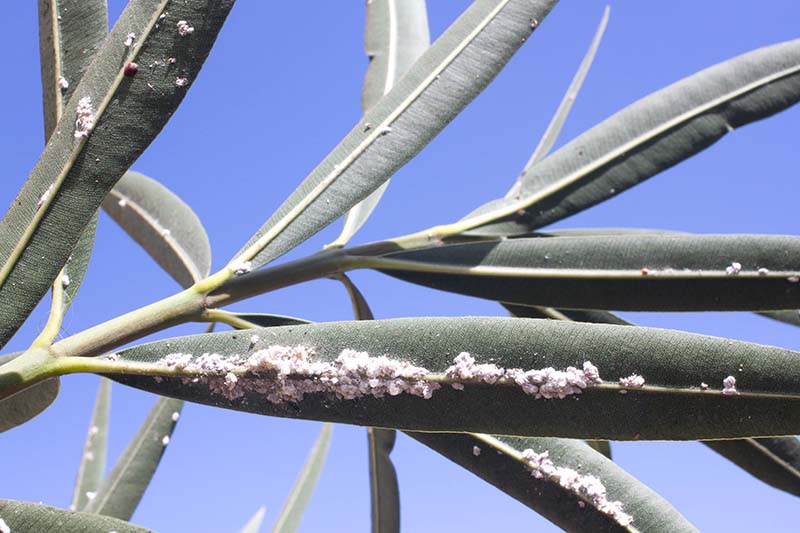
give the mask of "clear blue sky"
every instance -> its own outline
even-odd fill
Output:
[[[162,181],[190,204],[204,221],[212,243],[215,267],[222,266],[358,119],[361,84],[366,64],[363,48],[363,0],[287,2],[239,1],[207,63],[181,108],[134,168]],[[505,192],[535,146],[585,50],[605,5],[602,0],[563,0],[495,82],[416,159],[398,173],[380,207],[355,240],[364,242],[402,234],[459,218],[478,205]],[[162,532],[236,532],[260,505],[267,505],[267,525],[274,520],[319,429],[317,423],[275,419],[188,404],[160,468],[133,521]],[[610,201],[559,224],[563,227],[646,227],[710,233],[797,233],[797,180],[800,109],[740,129],[699,156]],[[790,0],[731,2],[722,0],[653,2],[613,0],[609,27],[592,71],[562,135],[562,143],[640,97],[707,66],[758,47],[797,37],[800,3]],[[632,443],[613,445],[617,462],[662,494],[703,531],[797,531],[797,499],[762,484],[697,443]],[[393,457],[400,475],[404,531],[555,530],[543,518],[456,466],[401,435]],[[0,436],[3,470],[0,496],[67,507],[98,379],[93,376],[65,377],[61,395],[52,408],[30,423]],[[42,134],[36,2],[4,2],[4,30],[0,35],[1,99],[4,117],[0,140],[3,181],[0,204],[7,206],[40,155]],[[178,287],[107,217],[103,217],[87,279],[64,324],[67,335],[175,292]],[[369,510],[365,430],[337,425],[328,462],[303,524],[302,531],[369,531]],[[353,274],[378,318],[424,315],[501,315],[503,309],[491,302],[431,291],[369,272]],[[749,314],[638,314],[625,316],[641,324],[713,334],[800,350],[800,330]],[[295,315],[318,321],[351,318],[344,289],[333,281],[318,281],[233,306],[237,310]],[[151,395],[114,385],[109,459],[120,453],[154,400]],[[465,0],[428,0],[432,36],[438,36],[469,3]],[[45,322],[46,310],[42,305],[6,349],[23,349]],[[291,254],[290,258],[315,251],[338,235],[338,223]],[[198,333],[202,327],[189,325],[170,334]],[[113,18],[122,10],[122,0],[110,1]]]

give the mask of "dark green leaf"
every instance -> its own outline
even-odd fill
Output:
[[[0,517],[12,533],[54,533],[58,532],[85,533],[115,532],[120,533],[153,533],[152,531],[115,518],[65,510],[40,504],[19,501],[5,500],[0,500]]]
[[[524,318],[543,318],[559,320],[571,320],[576,322],[599,323],[623,325],[632,325],[632,324],[612,313],[606,311],[579,309],[558,309],[543,307],[535,307],[521,306],[510,304],[502,304],[513,316]]]
[[[77,295],[88,268],[94,244],[98,221],[98,216],[96,212],[95,214],[81,233],[73,250],[62,270],[60,279],[56,279],[54,283],[61,283],[63,287],[62,306],[62,314],[65,314]]]
[[[776,438],[706,441],[702,442],[757,478],[771,485],[796,495],[800,495],[800,442],[794,437],[774,437]],[[583,310],[574,311],[548,309],[546,314],[546,318],[626,325],[634,325],[610,313],[601,311]],[[514,316],[525,317],[535,316],[532,308],[505,305]],[[606,441],[588,441],[587,443],[611,459],[610,444]]]
[[[136,434],[114,466],[94,497],[85,508],[86,512],[105,515],[127,520],[132,516],[153,476],[172,435],[183,405],[182,401],[169,398],[159,398]]]
[[[393,253],[367,260],[366,265],[401,279],[434,288],[516,304],[562,308],[677,311],[706,310],[768,310],[800,307],[800,238],[789,236],[753,235],[688,235],[684,234],[642,235],[633,234],[613,236],[513,239],[443,246],[413,251]]]
[[[367,428],[369,463],[371,511],[371,521],[373,533],[387,533],[400,531],[400,509],[399,490],[396,472],[390,457],[396,438],[396,431],[377,428]],[[368,304],[360,291],[345,274],[336,277],[346,286],[356,320],[374,320],[374,316]]]
[[[612,455],[611,446],[609,441],[601,440],[589,440],[585,441],[587,445],[610,460],[612,460]]]
[[[335,278],[342,282],[346,289],[350,298],[354,315],[357,320],[373,320],[374,316],[366,300],[361,292],[346,275],[341,274]]]
[[[187,86],[176,86],[176,79],[186,76],[189,86],[196,77],[234,0],[132,0],[120,17],[75,90],[74,96],[67,105],[51,139],[22,189],[0,223],[0,344],[5,344],[46,292],[64,264],[107,193],[160,131],[186,94]],[[93,114],[94,124],[90,132],[76,126],[79,104],[86,122]],[[182,37],[175,26],[178,20],[190,21],[195,32]],[[142,66],[133,77],[123,75],[125,64],[133,60]],[[131,46],[125,45],[129,32],[136,35]],[[164,61],[174,56],[174,65]]]
[[[396,431],[376,428],[368,428],[370,489],[372,529],[372,533],[400,533],[400,505],[398,481],[396,472],[390,456],[395,444],[396,436]]]
[[[102,483],[105,472],[111,395],[111,382],[105,378],[101,378],[93,411],[82,454],[70,508],[74,510],[83,511],[88,503],[96,494]]]
[[[780,348],[668,330],[638,327],[512,318],[421,318],[338,322],[226,332],[167,339],[121,351],[120,373],[126,361],[136,373],[159,374],[158,379],[144,375],[114,375],[115,380],[149,391],[216,406],[276,416],[423,431],[476,432],[532,436],[552,436],[602,440],[671,439],[707,439],[800,434],[800,353]],[[588,360],[598,368],[603,382],[562,399],[536,398],[507,378],[492,384],[444,376],[458,354],[467,351],[480,363],[492,363],[507,369],[582,368]],[[346,349],[390,358],[389,368],[404,360],[420,368],[421,384],[411,379],[370,384],[368,378],[357,379],[367,392],[347,400],[331,380],[315,380],[290,371],[285,378],[276,378],[271,361],[284,355],[302,367],[307,363],[322,363],[320,370],[351,378],[335,361]],[[402,392],[417,384],[416,392],[433,381],[444,385],[428,399]],[[620,386],[619,380],[634,374],[644,377],[646,384],[641,388]],[[202,371],[187,355],[215,354]],[[735,376],[738,394],[722,394],[723,380]],[[400,394],[376,397],[370,392],[392,384]],[[268,370],[250,374],[242,359],[258,353],[250,362]],[[301,397],[290,396],[297,387],[323,389]],[[447,383],[465,384],[464,390],[453,389]],[[253,332],[260,338],[254,345],[250,340]],[[302,347],[312,352],[304,357]]]
[[[630,531],[676,533],[697,530],[663,498],[612,462],[579,441],[548,438],[524,438],[471,434],[409,433],[414,438],[488,482],[569,532]],[[583,476],[595,476],[606,487],[609,501],[620,501],[623,505],[623,511],[634,519],[630,528],[624,527],[594,505],[591,498],[581,497],[564,486],[556,479],[545,476],[539,479],[533,476],[522,454],[526,448],[540,454],[546,452],[556,467],[568,468]]]
[[[174,193],[156,181],[140,173],[129,171],[119,181],[102,204],[104,210],[169,274],[185,289],[209,275],[211,264],[211,252],[209,240],[203,225],[191,208]]]
[[[785,310],[781,311],[762,312],[758,314],[763,316],[789,324],[797,326],[800,326],[800,310]]]
[[[362,108],[366,113],[383,95],[388,93],[393,86],[428,48],[430,43],[425,0],[374,0],[366,4],[365,48],[370,60],[365,79],[362,97]],[[344,246],[367,220],[377,205],[389,184],[388,179],[367,197],[352,208],[346,215],[342,232],[338,238],[329,246]]]
[[[286,326],[308,324],[309,322],[305,320],[297,318],[279,315],[247,313],[236,313],[235,317],[243,321],[249,323],[248,327],[267,327]]]
[[[772,486],[800,497],[800,441],[795,437],[776,437],[771,438],[706,441],[702,443],[728,459],[758,479]]]
[[[470,228],[498,225],[489,232],[511,234],[524,233],[571,215],[616,195],[710,146],[733,129],[770,116],[796,103],[800,98],[800,40],[794,40],[753,51],[707,69],[650,95],[621,111],[578,137],[531,169],[524,177],[515,197],[490,202],[468,215]]]
[[[323,424],[320,434],[311,451],[304,467],[296,481],[273,528],[273,533],[290,533],[296,531],[301,523],[304,512],[311,497],[322,470],[329,447],[332,429],[332,424]]]
[[[39,21],[40,49],[45,135],[45,140],[49,139],[62,113],[65,104],[71,96],[98,49],[108,34],[107,0],[39,0]],[[65,314],[77,293],[87,269],[95,238],[97,219],[95,215],[83,231],[59,277],[55,282],[64,285],[63,293],[54,292],[54,297],[61,300],[52,305],[61,305],[60,314]]]
[[[65,104],[70,98],[108,32],[107,0],[38,0],[39,22],[40,54],[45,134],[45,140],[49,139],[60,117]]]
[[[0,399],[0,433],[28,422],[49,407],[58,395],[60,388],[60,379],[56,377],[43,381],[8,398]],[[19,352],[0,356],[0,367],[23,354]]]
[[[253,260],[253,269],[263,265],[285,253],[319,231],[366,197],[416,154],[448,124],[462,109],[486,87],[531,33],[533,19],[541,22],[558,0],[477,0],[465,12],[427,51],[394,88],[371,108],[360,122],[300,185],[241,250],[236,260]]]

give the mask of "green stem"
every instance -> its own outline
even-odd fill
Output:
[[[51,291],[52,297],[50,313],[45,327],[31,345],[32,348],[38,348],[49,349],[61,330],[64,314],[64,298],[65,294],[63,280],[65,274],[65,270],[63,267],[53,283]]]
[[[230,272],[226,268],[182,292],[88,329],[56,343],[52,347],[52,352],[57,356],[92,356],[99,355],[147,335],[185,322],[213,320],[227,322],[208,314],[208,309],[221,307],[248,298],[307,281],[328,277],[351,270],[368,266],[371,261],[370,257],[398,250],[394,242],[378,242],[348,249],[330,249],[302,259],[265,269],[243,276],[228,279]],[[426,242],[419,245],[424,246],[431,244]]]
[[[307,281],[328,277],[357,267],[360,258],[349,255],[346,250],[330,249],[305,258],[264,269],[230,280],[219,288],[209,294],[206,301],[208,307],[217,308],[268,292]]]
[[[45,350],[36,348],[26,352],[0,367],[0,400],[7,398],[43,380],[60,375],[54,363],[55,359]]]
[[[241,318],[234,313],[217,309],[208,309],[202,313],[200,319],[201,321],[213,323],[223,323],[238,329],[248,329],[259,326]]]
[[[191,288],[184,291],[106,322],[74,335],[54,344],[51,349],[56,356],[92,356],[99,355],[124,344],[175,325],[199,319],[204,309],[204,296]]]

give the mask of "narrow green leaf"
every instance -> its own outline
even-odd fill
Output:
[[[372,533],[400,533],[400,505],[398,481],[396,472],[390,456],[395,444],[396,436],[396,431],[376,428],[367,428],[369,451],[369,465]]]
[[[101,378],[95,403],[79,467],[70,509],[82,511],[86,508],[87,504],[97,493],[102,483],[105,472],[111,395],[111,382],[105,378]]]
[[[531,169],[524,177],[522,185],[515,197],[493,201],[479,208],[467,217],[470,228],[498,226],[487,230],[493,233],[518,234],[552,223],[612,197],[710,146],[733,129],[770,116],[796,103],[800,98],[800,39],[759,49],[711,67],[648,96],[619,112],[575,139]]]
[[[520,438],[474,434],[408,433],[412,437],[468,470],[540,514],[566,531],[592,533],[600,531],[632,531],[673,533],[697,531],[694,527],[662,497],[609,460],[579,441],[549,438]],[[593,498],[584,493],[580,496],[565,486],[574,481],[570,476],[562,476],[563,482],[553,476],[534,477],[529,464],[522,455],[526,449],[538,454],[547,453],[554,466],[571,470],[582,476],[594,476],[607,490],[607,501],[622,503],[622,512],[633,519],[627,527],[599,508]]]
[[[758,479],[774,487],[800,497],[800,441],[795,437],[777,437],[772,438],[705,441],[704,444],[742,468]]]
[[[543,318],[559,320],[570,320],[578,322],[597,323],[624,325],[632,325],[631,323],[612,313],[605,311],[581,309],[557,309],[545,307],[525,306],[521,306],[510,304],[502,304],[513,316],[523,318]]]
[[[211,252],[209,240],[203,225],[193,210],[174,193],[158,182],[140,173],[128,171],[111,191],[102,204],[104,210],[174,279],[185,289],[209,275],[211,264]]]
[[[252,268],[260,267],[285,253],[319,231],[366,197],[413,157],[455,117],[471,100],[485,88],[555,4],[558,0],[476,0],[465,12],[428,50],[391,91],[377,102],[358,124],[300,185],[241,250],[235,261],[252,261]]]
[[[525,176],[537,162],[541,160],[551,149],[558,137],[578,95],[595,57],[607,25],[610,11],[610,7],[606,6],[592,41],[566,93],[540,141],[520,175],[518,183],[521,188]],[[513,188],[506,197],[512,197],[516,194]]]
[[[365,113],[378,102],[383,95],[387,94],[409,69],[430,46],[430,38],[425,0],[374,0],[366,4],[365,43],[365,51],[369,58],[369,64],[365,78],[362,96],[362,109]]]
[[[67,260],[80,236],[111,188],[155,137],[181,102],[188,87],[196,77],[234,0],[132,0],[123,12],[76,88],[74,96],[68,103],[51,139],[22,189],[0,223],[0,345],[7,341],[43,296]],[[175,27],[178,20],[189,21],[195,30],[189,35],[181,36]],[[124,76],[124,68],[128,62],[136,62],[141,66],[136,76]],[[133,34],[130,47],[126,44],[129,34]],[[166,62],[169,57],[176,58],[174,63]]]
[[[8,398],[0,399],[0,432],[6,431],[30,421],[50,406],[58,395],[60,388],[60,379],[56,377],[43,381]],[[0,356],[0,367],[23,354],[19,352]]]
[[[86,512],[116,517],[127,521],[133,514],[153,476],[172,435],[183,405],[182,401],[169,398],[159,398],[136,434],[116,463],[96,494],[85,508]]]
[[[690,440],[800,434],[800,353],[780,348],[668,330],[638,327],[498,317],[458,318],[422,318],[337,322],[233,331],[168,339],[122,350],[113,379],[149,391],[216,406],[268,415],[421,431],[469,432],[611,440],[663,439]],[[551,399],[526,393],[516,381],[520,375],[503,369],[541,370],[549,367],[585,377],[585,390],[559,399],[553,387],[543,389]],[[493,383],[446,372],[460,353],[468,352],[481,364],[496,364],[500,369],[477,369],[500,378]],[[620,379],[636,374],[644,378],[645,386],[620,385]],[[588,360],[597,368],[602,382],[594,382]],[[723,394],[723,382],[733,376],[737,382]],[[552,386],[565,374],[551,372]],[[406,379],[394,378],[403,367]],[[126,369],[141,375],[121,375]],[[275,374],[276,364],[282,369],[280,377]],[[198,359],[204,352],[214,356]]]
[[[610,460],[613,460],[610,442],[605,440],[586,440],[586,444],[590,447]]]
[[[776,437],[763,439],[746,439],[711,441],[702,442],[757,478],[768,484],[796,495],[800,495],[800,442],[794,437]],[[547,318],[600,323],[608,323],[633,326],[634,325],[611,313],[591,310],[551,310]],[[605,441],[588,441],[587,443],[611,459],[610,444]],[[532,308],[505,305],[513,315],[521,317],[531,317]]]
[[[236,318],[247,323],[247,327],[267,327],[286,326],[308,324],[309,322],[305,320],[297,318],[279,315],[267,314],[245,313],[235,313]]]
[[[272,530],[276,533],[291,533],[298,529],[307,506],[322,470],[329,447],[332,429],[332,424],[323,424],[320,434],[311,451],[304,467],[296,481]]]
[[[258,533],[263,521],[266,509],[262,505],[250,519],[247,523],[240,531],[240,533]]]
[[[800,326],[800,310],[785,310],[779,311],[763,312],[759,314],[768,318],[796,326]]]
[[[425,0],[374,0],[366,4],[365,48],[370,61],[365,78],[362,100],[362,110],[366,112],[385,94],[389,92],[394,85],[429,47],[430,41]],[[368,196],[352,208],[346,215],[342,232],[338,238],[329,246],[344,246],[363,225],[376,207],[389,184],[388,179]]]
[[[63,288],[62,305],[62,314],[65,314],[77,295],[89,265],[94,244],[98,221],[97,211],[90,220],[88,224],[80,234],[76,244],[66,263],[62,269],[60,279],[58,277],[53,283],[61,283]]]
[[[352,305],[354,315],[357,320],[373,320],[374,316],[366,300],[361,292],[346,275],[342,274],[335,277],[345,286]]]
[[[45,141],[49,140],[65,106],[92,60],[108,32],[107,0],[39,0],[39,20],[40,56],[45,134]],[[97,221],[96,215],[90,221],[81,234],[66,264],[54,282],[63,285],[63,291],[54,291],[54,297],[60,300],[52,304],[61,308],[56,310],[63,317],[76,295],[86,272],[94,243]]]
[[[34,533],[57,532],[84,533],[113,532],[120,533],[154,533],[150,530],[115,518],[79,512],[75,512],[44,505],[26,502],[0,499],[0,525],[4,524],[11,533]]]
[[[40,54],[45,134],[45,140],[49,139],[61,115],[66,103],[72,95],[85,71],[108,33],[107,0],[38,0],[39,22]]]
[[[365,259],[364,265],[407,281],[443,290],[515,304],[562,308],[676,311],[707,310],[768,310],[800,307],[800,238],[791,236],[753,235],[692,235],[680,234],[646,235],[632,234],[615,236],[513,239],[441,246]]]

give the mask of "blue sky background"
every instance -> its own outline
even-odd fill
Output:
[[[177,114],[133,168],[162,181],[190,204],[204,222],[212,242],[215,269],[223,265],[357,120],[366,58],[363,52],[364,1],[275,2],[240,0],[207,63]],[[354,242],[364,242],[403,234],[456,219],[508,189],[543,132],[591,38],[605,3],[599,0],[562,0],[495,82],[413,161],[398,172],[380,206]],[[260,505],[267,505],[266,529],[276,517],[319,429],[318,423],[276,419],[188,404],[160,468],[133,521],[162,532],[236,532]],[[798,108],[737,131],[705,152],[612,200],[560,223],[559,227],[646,227],[710,233],[797,233]],[[644,95],[707,66],[758,47],[797,37],[800,3],[789,0],[730,2],[721,0],[653,2],[613,0],[609,27],[593,68],[562,134],[562,143]],[[796,531],[797,499],[762,484],[698,443],[615,443],[616,462],[663,495],[703,531]],[[556,530],[550,523],[467,472],[401,435],[393,457],[400,477],[404,531]],[[30,423],[0,436],[3,478],[0,496],[67,507],[98,381],[94,376],[69,376],[62,381],[62,393],[53,407]],[[5,29],[0,35],[1,99],[4,117],[0,140],[3,180],[0,203],[7,206],[37,160],[43,144],[36,2],[5,2]],[[67,335],[173,293],[179,287],[104,215],[86,281],[64,324]],[[369,531],[369,504],[365,430],[337,425],[328,461],[302,527],[304,531]],[[502,308],[491,302],[428,290],[366,271],[352,275],[379,318],[424,315],[502,315]],[[713,334],[800,350],[800,330],[747,313],[624,314],[640,324]],[[294,315],[317,321],[347,319],[352,315],[343,287],[326,279],[240,303],[231,309]],[[109,460],[119,455],[154,401],[154,396],[114,385]],[[465,0],[429,0],[431,34],[437,36],[470,4]],[[41,306],[6,349],[23,349],[45,323],[47,306]],[[287,256],[311,254],[338,235],[339,222]],[[189,325],[170,331],[169,335],[199,332],[203,326]],[[125,2],[111,0],[112,17],[117,17]]]

